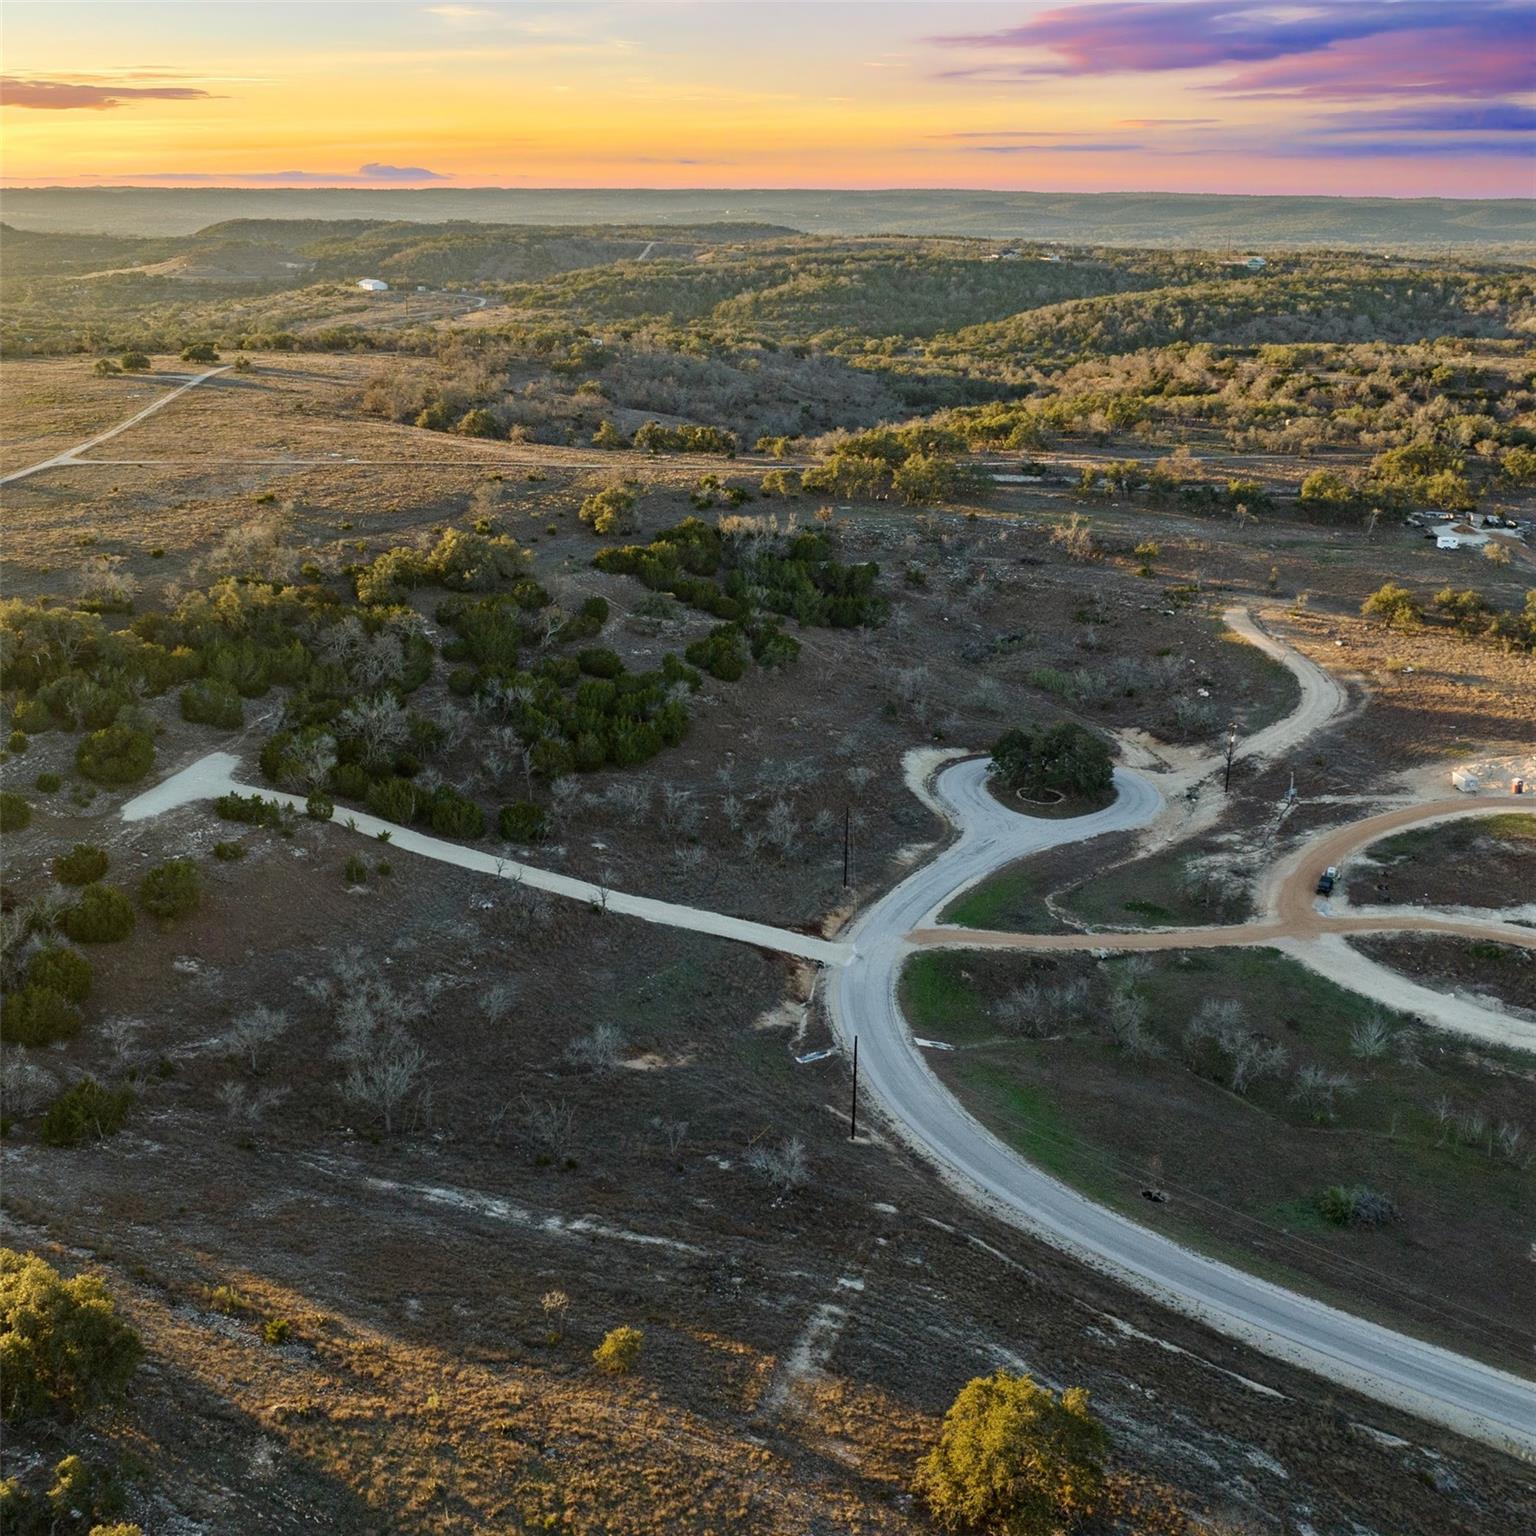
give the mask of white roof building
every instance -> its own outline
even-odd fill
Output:
[[[381,292],[388,291],[389,286],[387,282],[374,278],[364,278],[357,283],[358,288],[370,292]]]

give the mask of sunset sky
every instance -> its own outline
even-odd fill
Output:
[[[1343,0],[1285,5],[1245,0],[1155,0],[809,4],[729,0],[632,3],[159,3],[8,0],[0,103],[7,184],[881,187],[961,187],[1481,196],[1535,195],[1536,32],[1527,0]]]

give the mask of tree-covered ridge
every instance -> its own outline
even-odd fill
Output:
[[[933,339],[926,348],[927,356],[944,359],[1017,359],[1044,365],[1069,363],[1089,357],[1185,343],[1244,345],[1332,342],[1407,343],[1438,336],[1510,337],[1528,332],[1536,319],[1536,277],[1517,269],[1408,268],[1388,271],[1376,266],[1331,270],[1299,262],[1293,271],[1263,271],[1182,286],[1068,302]]]
[[[589,270],[509,291],[507,300],[520,307],[597,322],[641,319],[705,322],[720,333],[788,340],[927,335],[1067,299],[1194,280],[1210,261],[1169,252],[1077,252],[1067,257],[1039,246],[997,248],[966,242],[886,241],[857,244],[807,240],[713,253],[708,263],[652,262],[642,271]]]

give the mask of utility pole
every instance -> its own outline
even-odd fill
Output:
[[[858,1038],[856,1034],[853,1039],[852,1058],[853,1073],[850,1106],[850,1124],[849,1137],[851,1141],[856,1139],[857,1094],[858,1090]]]
[[[1237,741],[1237,727],[1235,719],[1229,727],[1225,764],[1224,793],[1229,793],[1232,767]]]
[[[845,832],[843,856],[842,884],[846,890],[850,885],[851,855],[851,805],[845,808]]]

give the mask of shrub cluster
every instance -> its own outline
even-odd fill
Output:
[[[652,420],[644,423],[633,435],[633,447],[651,454],[672,453],[716,454],[734,458],[739,448],[735,433],[714,426],[700,425],[667,426]]]
[[[409,592],[420,587],[437,586],[460,592],[484,592],[510,581],[527,577],[531,566],[527,552],[505,535],[493,536],[456,529],[445,529],[430,550],[405,546],[393,547],[354,574],[358,600],[365,604],[395,604],[404,601]]]
[[[201,899],[201,877],[195,864],[186,859],[176,859],[152,868],[142,878],[138,887],[139,904],[148,913],[164,923],[189,914],[199,906]]]
[[[59,924],[67,936],[81,943],[101,943],[118,942],[127,938],[132,931],[135,919],[133,906],[127,895],[118,888],[99,883],[84,886],[77,902],[62,913]]]
[[[105,1088],[93,1078],[87,1077],[80,1080],[53,1100],[44,1114],[39,1133],[44,1144],[62,1147],[77,1146],[114,1135],[120,1130],[134,1099],[133,1091],[125,1086],[114,1089]]]
[[[79,1010],[61,990],[29,981],[26,985],[7,995],[0,1006],[0,1038],[9,1043],[36,1047],[75,1037],[81,1028],[82,1020]]]
[[[191,722],[211,725],[231,730],[240,728],[244,722],[243,704],[238,689],[229,682],[217,677],[208,677],[196,681],[182,690],[180,697],[180,710],[183,718]]]
[[[626,546],[601,550],[593,563],[601,571],[635,576],[652,591],[663,591],[726,622],[739,621],[761,611],[820,627],[848,628],[881,625],[889,615],[889,600],[875,590],[880,568],[872,563],[845,565],[836,559],[829,534],[822,532],[778,533],[773,524],[757,519],[732,519],[731,537],[698,519],[691,518],[658,534],[649,546]]]
[[[32,817],[32,806],[22,795],[9,791],[0,792],[0,833],[11,833],[25,830],[30,824]]]
[[[75,1420],[99,1404],[122,1395],[144,1351],[137,1333],[120,1319],[101,1279],[88,1273],[66,1280],[39,1256],[0,1248],[0,1417],[12,1425],[43,1419]]]
[[[72,886],[86,885],[99,881],[108,870],[110,861],[106,851],[96,846],[78,842],[68,853],[57,856],[53,863],[53,871],[56,879],[61,883]]]
[[[113,786],[130,784],[144,779],[153,764],[155,753],[153,739],[147,731],[123,725],[110,725],[88,735],[80,742],[76,752],[76,766],[83,776],[96,782]]]

